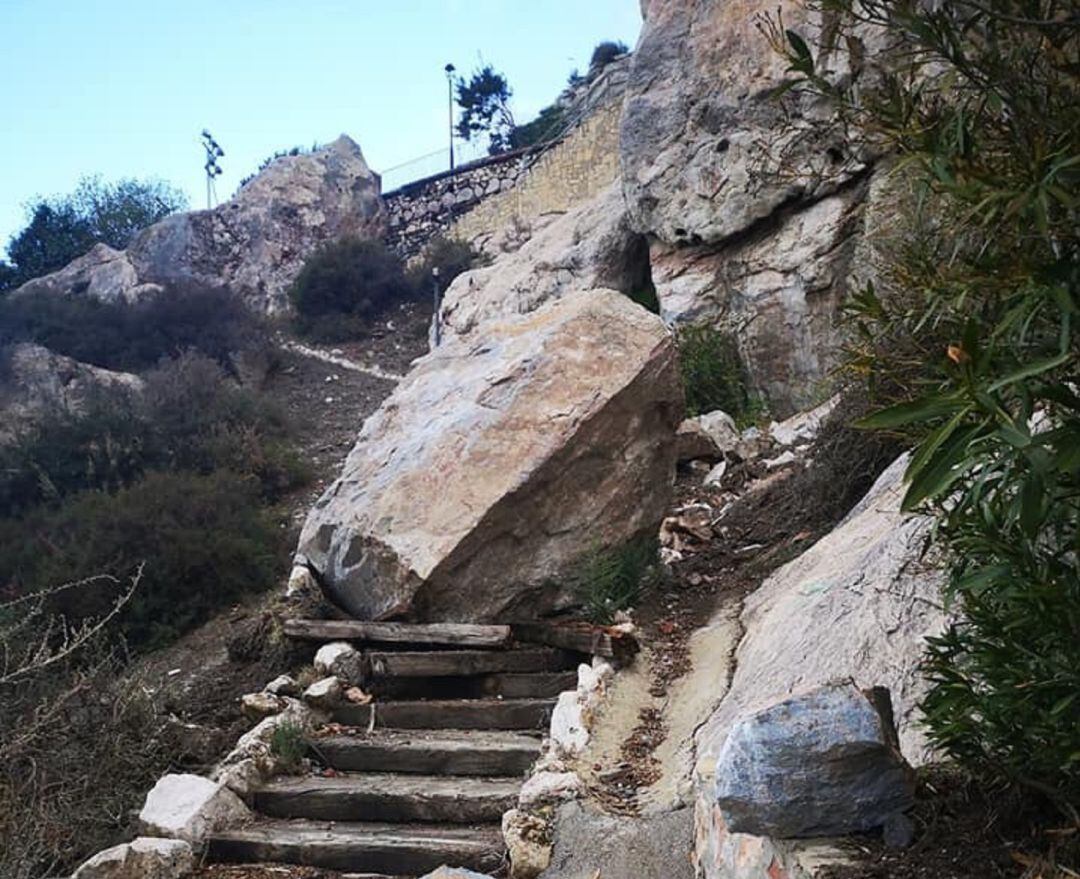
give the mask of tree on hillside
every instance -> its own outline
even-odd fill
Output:
[[[474,72],[468,81],[460,77],[456,84],[457,103],[462,111],[456,127],[458,136],[467,141],[481,135],[487,134],[489,153],[493,155],[510,149],[515,123],[509,104],[512,92],[505,77],[488,64]]]
[[[590,73],[596,73],[619,57],[628,53],[629,49],[627,45],[620,41],[603,41],[594,48],[590,61],[589,69]]]
[[[7,247],[10,265],[0,266],[0,292],[17,287],[31,279],[56,270],[85,253],[98,242],[119,249],[124,248],[138,232],[168,215],[187,207],[187,199],[179,190],[161,181],[144,181],[128,178],[112,183],[103,182],[100,177],[84,177],[71,194],[38,199],[28,205],[29,223],[10,239]]]

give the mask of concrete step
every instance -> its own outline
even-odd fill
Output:
[[[575,689],[577,681],[576,670],[567,671],[524,673],[498,673],[469,676],[447,676],[424,678],[372,678],[365,683],[365,689],[377,697],[403,699],[476,699],[496,697],[507,699],[556,697],[562,691]]]
[[[413,731],[377,730],[371,734],[333,735],[314,739],[310,748],[313,758],[339,771],[397,773],[431,775],[509,777],[520,778],[539,756],[541,743],[539,738],[513,732],[444,730],[419,730]]]
[[[422,875],[444,864],[450,864],[485,873],[495,872],[502,860],[504,848],[498,826],[406,825],[367,823],[334,823],[300,820],[263,820],[247,827],[216,833],[209,841],[208,857],[211,861],[236,863],[277,862],[353,872],[394,875]]]
[[[415,651],[407,650],[391,651],[371,650],[366,652],[366,660],[372,676],[392,678],[466,676],[500,673],[552,672],[576,668],[583,657],[579,654],[557,648],[542,647],[499,651],[487,650],[429,650]]]
[[[333,711],[333,720],[346,725],[364,728],[414,729],[529,730],[541,731],[548,727],[555,699],[475,699],[387,702],[375,702],[364,705],[342,705]]]
[[[273,779],[253,793],[253,807],[264,815],[280,818],[302,818],[333,821],[463,823],[499,822],[504,812],[516,806],[520,779],[370,773],[358,775],[344,774],[333,777],[312,776]]]

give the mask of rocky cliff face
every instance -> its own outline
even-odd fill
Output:
[[[785,78],[786,62],[772,51],[759,25],[762,16],[776,15],[778,4],[761,0],[646,0],[642,34],[632,60],[621,133],[622,186],[633,228],[651,237],[654,283],[667,321],[706,320],[735,330],[755,383],[782,416],[809,402],[814,383],[827,372],[836,340],[834,326],[852,249],[861,227],[861,210],[876,156],[846,138],[826,105],[796,94],[777,101],[772,92]],[[780,3],[785,25],[807,36],[815,56],[834,80],[864,84],[874,80],[874,69],[846,69],[828,50],[828,22],[795,3]],[[867,58],[879,49],[874,33],[863,34]]]
[[[216,287],[226,284],[256,311],[271,314],[287,309],[286,291],[305,260],[321,243],[348,236],[382,238],[386,223],[377,176],[370,171],[357,144],[345,135],[311,154],[278,158],[230,199],[212,210],[175,214],[141,232],[126,251],[116,251],[101,245],[60,271],[25,284],[17,293],[57,292],[90,295],[105,300],[130,299],[166,284],[201,282]]]

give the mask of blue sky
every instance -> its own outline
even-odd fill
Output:
[[[514,91],[513,108],[518,121],[526,121],[558,94],[572,68],[586,69],[593,45],[606,38],[634,45],[640,25],[639,0],[152,0],[0,0],[0,81],[3,85],[4,136],[0,141],[0,249],[24,221],[24,204],[32,197],[70,191],[81,175],[159,177],[184,189],[194,207],[204,206],[205,193],[199,132],[207,126],[226,150],[218,191],[222,198],[275,149],[329,141],[344,131],[359,141],[372,168],[380,171],[446,146],[446,62],[467,73],[483,59],[505,73]]]

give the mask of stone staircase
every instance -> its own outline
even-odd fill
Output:
[[[246,826],[217,833],[209,840],[208,857],[211,862],[292,864],[333,869],[368,877],[416,877],[445,864],[490,873],[499,870],[505,857],[500,825],[502,814],[515,807],[523,777],[538,755],[558,692],[575,687],[575,669],[589,651],[519,642],[505,626],[429,626],[307,621],[291,621],[286,633],[314,641],[347,640],[364,649],[364,689],[375,696],[369,704],[342,703],[334,710],[330,724],[311,738],[312,772],[301,776],[279,776],[260,785],[250,799],[258,820]],[[581,647],[579,640],[562,638],[556,642]]]

